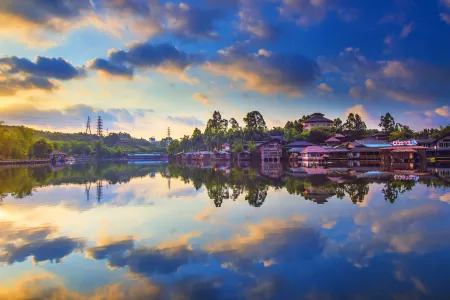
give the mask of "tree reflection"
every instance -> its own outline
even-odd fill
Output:
[[[411,191],[414,186],[415,186],[416,182],[411,180],[399,181],[401,180],[394,180],[392,181],[386,182],[384,187],[382,191],[385,200],[391,202],[389,203],[394,203],[400,194],[402,194],[406,192],[407,191]]]
[[[254,207],[258,207],[262,206],[267,196],[268,190],[268,186],[256,186],[258,187],[253,187],[249,189],[245,198],[245,199],[250,205]]]

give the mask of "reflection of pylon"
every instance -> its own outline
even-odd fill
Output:
[[[88,186],[87,182],[85,186],[85,190],[86,198],[87,202],[89,202],[90,198],[90,192],[91,182],[89,182],[89,186]]]
[[[92,134],[90,125],[91,121],[90,117],[89,115],[87,120],[86,127],[86,135],[89,129],[89,134]]]
[[[170,191],[171,187],[171,179],[169,176],[168,181],[168,188]]]
[[[102,198],[103,193],[102,189],[103,189],[102,181],[98,181],[97,184],[97,201],[100,202]]]

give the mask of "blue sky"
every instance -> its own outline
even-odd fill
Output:
[[[81,0],[76,2],[65,0],[45,1],[31,0],[20,3],[6,0],[0,2],[1,29],[0,52],[0,118],[10,124],[23,124],[45,129],[76,132],[82,130],[88,115],[92,118],[101,115],[110,131],[127,131],[138,137],[163,137],[169,125],[175,138],[190,133],[197,126],[202,128],[214,110],[219,110],[225,118],[235,117],[239,121],[248,111],[260,110],[269,126],[283,126],[286,122],[317,111],[323,112],[330,118],[345,118],[348,112],[359,112],[370,127],[375,128],[381,115],[389,110],[397,121],[417,129],[448,124],[450,115],[448,104],[450,96],[450,0],[415,1],[411,0],[382,1],[322,0],[204,0],[177,2],[157,0]]]

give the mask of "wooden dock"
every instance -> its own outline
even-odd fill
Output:
[[[0,165],[32,165],[47,164],[51,163],[51,160],[12,160],[10,161],[0,161]]]

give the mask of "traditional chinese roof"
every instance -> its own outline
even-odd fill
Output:
[[[327,123],[333,123],[333,121],[324,117],[324,114],[319,113],[315,113],[311,115],[309,119],[307,119],[304,123],[324,122]]]

